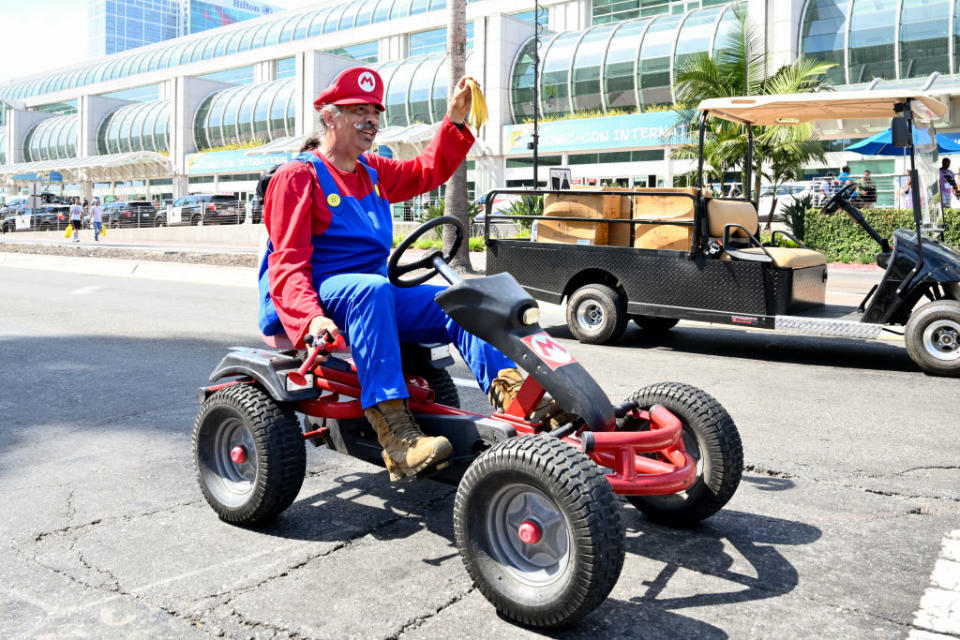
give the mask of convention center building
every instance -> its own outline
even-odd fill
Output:
[[[338,0],[276,13],[129,50],[4,84],[0,93],[0,199],[25,190],[27,184],[50,180],[50,191],[90,198],[144,197],[166,202],[190,193],[231,193],[247,200],[261,171],[292,157],[317,123],[312,101],[340,70],[360,64],[376,68],[386,83],[384,127],[378,137],[379,153],[398,158],[413,157],[429,142],[446,109],[448,62],[446,55],[446,0]],[[691,161],[671,159],[670,149],[688,138],[672,105],[675,72],[687,57],[702,52],[717,53],[735,23],[734,2],[711,0],[543,0],[538,6],[509,0],[478,0],[467,3],[468,73],[481,82],[491,114],[467,160],[471,193],[533,184],[531,139],[534,95],[539,99],[539,178],[544,182],[549,166],[569,166],[575,183],[668,186],[691,169]],[[744,0],[748,16],[763,38],[772,69],[805,55],[836,63],[828,78],[837,90],[909,87],[952,101],[960,86],[960,0]],[[850,140],[837,140],[827,164],[890,174],[903,169],[894,160],[857,156],[841,150]],[[540,23],[540,73],[534,74],[535,28]],[[953,105],[940,130],[958,130]],[[414,203],[397,204],[397,216],[407,215]]]

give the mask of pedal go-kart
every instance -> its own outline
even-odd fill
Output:
[[[604,600],[618,579],[626,552],[620,494],[654,521],[673,526],[690,526],[720,510],[738,488],[742,470],[742,447],[734,421],[715,399],[693,386],[667,382],[646,387],[616,407],[578,361],[540,327],[538,304],[507,274],[463,280],[447,265],[462,238],[463,228],[455,218],[442,217],[424,223],[397,248],[389,260],[389,278],[397,286],[414,286],[439,273],[452,284],[435,300],[460,326],[496,346],[530,374],[513,403],[504,412],[486,416],[461,410],[455,385],[444,367],[453,363],[445,346],[439,359],[427,347],[407,346],[404,361],[411,408],[425,433],[447,436],[455,451],[444,467],[419,476],[458,484],[453,513],[457,549],[475,585],[503,616],[523,624],[548,627],[568,624],[589,613]],[[249,527],[275,517],[295,500],[305,475],[305,440],[382,466],[379,444],[361,409],[359,382],[351,360],[333,355],[317,364],[317,354],[327,354],[322,340],[309,352],[234,347],[211,374],[211,385],[197,391],[201,405],[193,436],[197,477],[204,496],[223,521]],[[401,264],[401,256],[419,237],[443,223],[456,226],[457,244],[446,256],[437,251],[411,264]],[[577,419],[552,430],[524,419],[547,392]]]

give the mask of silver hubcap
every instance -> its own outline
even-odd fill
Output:
[[[576,316],[578,324],[589,332],[596,332],[601,328],[604,322],[605,316],[603,308],[595,300],[585,300],[577,307]]]
[[[566,520],[554,502],[544,493],[528,485],[513,484],[500,488],[488,504],[488,511],[485,518],[491,555],[519,581],[532,587],[543,587],[556,581],[569,565],[572,542]],[[539,540],[531,545],[521,541],[519,530],[524,523],[533,523],[540,532]]]
[[[257,468],[257,457],[252,435],[238,419],[230,419],[223,422],[215,437],[214,446],[214,460],[217,475],[221,478],[225,488],[234,493],[242,495],[250,492],[255,484]],[[231,458],[231,452],[237,447],[242,447],[245,453],[245,461],[238,463]]]
[[[957,322],[950,320],[937,320],[925,328],[922,339],[923,345],[927,352],[936,359],[943,361],[954,361],[960,358],[960,326]]]

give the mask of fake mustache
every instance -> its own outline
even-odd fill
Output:
[[[375,135],[379,130],[378,125],[372,121],[368,121],[365,123],[357,123],[352,125],[358,130],[372,129]]]

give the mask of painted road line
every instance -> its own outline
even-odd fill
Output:
[[[452,380],[456,386],[475,389],[479,389],[479,385],[476,380],[472,379],[461,378],[455,377],[451,377]]]
[[[915,628],[908,636],[908,640],[956,639],[960,634],[960,528],[949,533],[944,537],[940,554],[932,572],[930,584],[921,599],[920,608],[915,614],[913,624]]]

